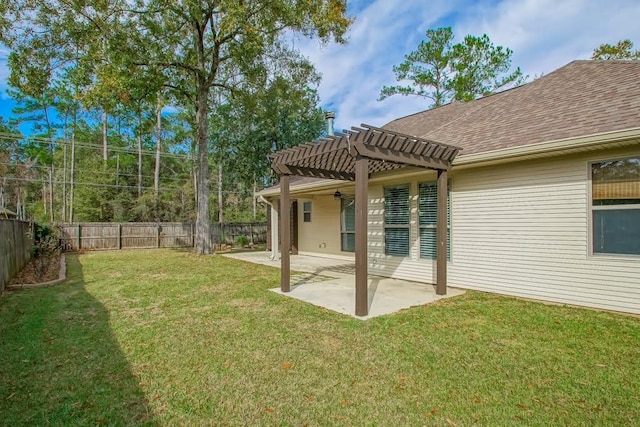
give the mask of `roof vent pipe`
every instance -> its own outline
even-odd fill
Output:
[[[332,111],[328,111],[325,113],[325,117],[327,128],[327,134],[330,135],[334,135],[334,125],[335,113]]]

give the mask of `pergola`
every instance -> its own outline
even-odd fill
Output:
[[[314,141],[274,153],[270,156],[273,169],[280,177],[281,277],[281,292],[290,292],[290,175],[355,181],[355,315],[365,317],[368,313],[368,266],[367,225],[368,181],[371,174],[411,166],[437,170],[437,268],[436,291],[437,295],[445,295],[447,283],[447,173],[460,148],[363,124]]]

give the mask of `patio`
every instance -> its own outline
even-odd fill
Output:
[[[447,295],[437,295],[435,286],[421,283],[383,277],[368,276],[368,314],[364,316],[356,316],[353,311],[355,299],[355,265],[353,261],[343,259],[301,255],[290,256],[292,272],[299,272],[291,275],[291,292],[282,292],[279,286],[271,291],[363,320],[396,312],[410,307],[428,304],[437,300],[464,294],[463,290],[448,287]],[[223,256],[254,263],[280,268],[280,258],[271,259],[271,252],[256,252],[230,253]]]

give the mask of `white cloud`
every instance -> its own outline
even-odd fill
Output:
[[[496,45],[506,46],[513,50],[513,64],[520,66],[525,74],[533,75],[543,73],[548,73],[576,59],[589,59],[595,47],[603,43],[614,43],[619,40],[628,38],[640,44],[640,27],[636,24],[640,13],[640,3],[636,0],[612,0],[606,1],[588,0],[504,0],[491,7],[478,7],[474,14],[466,16],[454,25],[455,32],[462,36],[468,34],[478,35],[486,33]]]
[[[404,99],[404,103],[392,98],[378,103],[377,98],[383,85],[395,82],[391,67],[401,62],[404,55],[413,49],[424,36],[426,29],[436,25],[437,21],[453,10],[457,2],[451,1],[432,1],[426,4],[402,0],[378,0],[372,2],[357,14],[355,22],[350,30],[348,44],[321,46],[315,41],[304,40],[297,47],[311,59],[323,76],[323,80],[319,88],[320,97],[324,107],[332,109],[336,112],[336,129],[358,125],[363,122],[374,125],[382,125],[392,118],[426,107],[427,101]]]
[[[382,86],[396,83],[391,66],[401,63],[404,55],[415,49],[428,29],[443,26],[452,26],[458,40],[468,34],[480,35],[486,32],[495,44],[511,48],[514,52],[512,64],[520,66],[524,73],[531,76],[548,73],[575,59],[588,59],[593,49],[602,43],[612,43],[629,38],[640,48],[640,27],[637,23],[640,12],[640,0],[360,0],[351,0],[348,5],[357,20],[349,31],[349,42],[345,45],[331,44],[324,46],[300,37],[295,39],[296,46],[314,63],[323,76],[319,90],[322,106],[336,111],[336,130],[360,124],[382,125],[393,119],[425,109],[429,105],[429,101],[416,98],[395,96],[378,103],[377,98]],[[8,50],[0,44],[0,98],[6,97],[8,72],[7,65]]]
[[[336,111],[336,129],[364,123],[381,125],[393,119],[425,109],[430,101],[409,97],[394,96],[382,102],[376,101],[382,86],[396,83],[391,66],[401,63],[404,55],[415,49],[424,36],[426,29],[442,26],[452,26],[458,40],[467,34],[480,35],[486,32],[495,44],[511,48],[514,52],[513,63],[531,77],[552,71],[575,59],[588,59],[594,48],[603,43],[614,43],[626,37],[640,45],[640,27],[636,24],[640,13],[640,2],[635,0],[498,0],[416,1],[398,0],[375,0],[366,5],[360,1],[356,3],[356,22],[351,29],[348,45],[319,46],[317,42],[303,40],[297,46],[311,59],[323,76],[319,91],[323,107]]]

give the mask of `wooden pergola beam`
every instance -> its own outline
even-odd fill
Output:
[[[438,159],[431,159],[408,153],[395,152],[389,149],[371,146],[357,142],[354,146],[359,155],[369,158],[387,161],[400,164],[409,165],[425,168],[438,170],[447,169],[450,167],[449,163]]]

